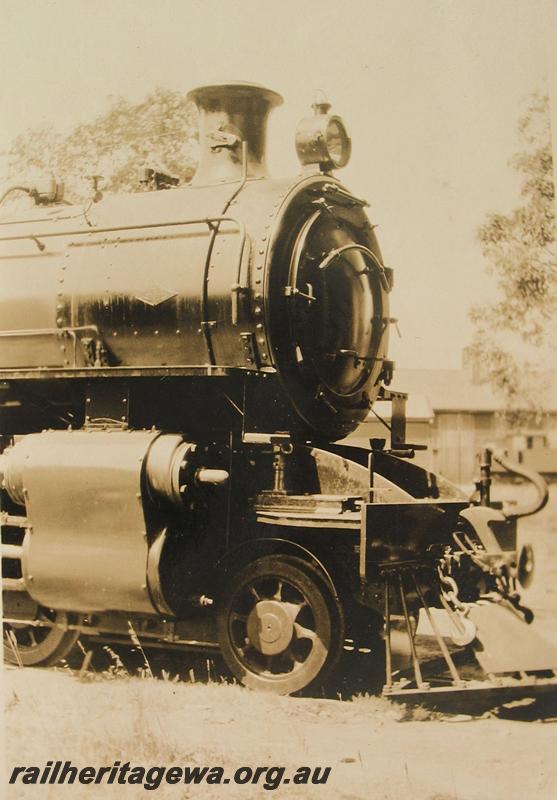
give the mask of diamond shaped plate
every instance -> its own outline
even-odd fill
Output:
[[[166,289],[157,285],[148,286],[141,294],[134,295],[137,299],[151,306],[156,306],[177,295],[176,291]]]

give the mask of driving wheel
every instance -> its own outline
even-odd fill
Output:
[[[342,610],[325,575],[315,567],[301,559],[289,556],[267,556],[245,566],[236,573],[224,591],[217,618],[219,641],[224,658],[234,675],[246,686],[282,694],[289,694],[322,683],[336,663],[341,653],[344,640],[344,628]]]
[[[31,621],[4,623],[4,659],[6,663],[24,666],[52,666],[67,656],[76,644],[79,637],[79,631],[67,629],[67,625],[74,620],[66,612],[58,611],[37,607],[35,618]]]

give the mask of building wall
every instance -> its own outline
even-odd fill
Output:
[[[477,478],[479,470],[478,454],[487,444],[494,444],[508,450],[510,456],[526,466],[545,474],[557,474],[557,447],[552,445],[556,444],[557,428],[557,414],[548,415],[537,428],[517,438],[502,431],[498,416],[492,412],[436,412],[434,420],[432,442],[432,469],[455,483],[468,484]]]
[[[493,412],[472,411],[468,412],[437,411],[432,420],[408,420],[406,441],[416,444],[425,444],[428,449],[424,451],[416,451],[414,462],[436,473],[440,473],[449,480],[458,484],[470,484],[477,479],[479,472],[478,453],[488,444],[493,443],[506,449],[511,457],[528,467],[548,475],[557,475],[557,414],[548,415],[538,428],[518,437],[506,434],[502,431],[498,416]],[[389,431],[377,419],[371,418],[362,423],[357,430],[342,442],[368,448],[370,438],[385,438],[389,447]],[[494,464],[495,471],[500,469]]]

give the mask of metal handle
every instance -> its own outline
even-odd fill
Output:
[[[340,255],[349,250],[356,250],[362,253],[369,258],[379,275],[382,287],[386,292],[390,292],[391,287],[384,267],[374,253],[366,246],[355,243],[350,243],[334,250],[319,264],[319,269],[326,269]],[[371,270],[368,268],[357,274],[369,273]]]
[[[525,478],[535,485],[538,496],[536,500],[530,503],[519,507],[510,513],[505,512],[506,518],[517,518],[532,515],[544,508],[548,501],[549,495],[548,485],[542,476],[536,472],[508,458],[502,450],[488,445],[487,449],[491,452],[493,459],[499,463],[507,471]]]

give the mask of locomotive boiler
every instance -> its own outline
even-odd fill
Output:
[[[350,156],[350,141],[342,120],[322,101],[298,127],[295,145],[303,168],[295,180],[269,177],[265,160],[266,118],[283,99],[275,92],[251,83],[202,86],[189,94],[200,111],[200,162],[193,181],[183,187],[162,173],[147,169],[140,192],[94,198],[83,207],[63,203],[59,185],[21,186],[36,202],[24,213],[7,210],[0,224],[0,402],[4,656],[9,663],[50,666],[67,656],[82,636],[87,642],[126,642],[131,632],[146,647],[219,650],[236,679],[251,687],[289,694],[326,682],[347,649],[368,653],[370,674],[380,664],[385,693],[467,691],[472,687],[455,665],[454,648],[472,648],[493,685],[515,692],[552,687],[557,653],[534,634],[517,588],[531,579],[532,553],[516,551],[516,518],[489,503],[490,451],[485,451],[477,498],[471,501],[447,481],[411,463],[416,446],[405,442],[404,393],[389,389],[394,369],[387,352],[393,271],[385,265],[363,200],[353,195],[333,174]],[[373,440],[367,450],[341,442],[366,416],[377,397],[392,402],[390,442]],[[438,643],[445,668],[436,680],[425,675],[415,639],[418,617]],[[394,627],[399,622],[408,641],[409,671],[397,672]],[[539,508],[547,496],[542,481],[530,474],[540,491]],[[522,655],[506,643],[520,640]]]

